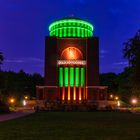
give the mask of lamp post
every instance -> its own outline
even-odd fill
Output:
[[[14,111],[15,109],[15,107],[16,99],[12,97],[10,98],[9,99],[9,103],[10,107],[9,105],[11,111]]]

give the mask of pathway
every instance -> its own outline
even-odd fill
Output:
[[[14,119],[26,116],[34,113],[36,111],[32,110],[28,110],[24,111],[14,112],[8,114],[4,114],[0,115],[0,122],[1,122]]]

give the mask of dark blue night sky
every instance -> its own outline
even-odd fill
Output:
[[[3,70],[9,70],[18,71],[22,68],[25,72],[32,73],[37,72],[43,74],[44,70],[44,40],[45,36],[49,34],[48,29],[48,25],[52,22],[60,18],[61,18],[73,15],[76,17],[82,18],[89,21],[93,24],[95,28],[94,32],[94,36],[98,36],[100,40],[100,72],[121,72],[126,65],[127,67],[127,61],[123,57],[122,51],[123,47],[123,43],[127,41],[129,38],[133,37],[135,33],[140,27],[140,0],[0,0],[0,49],[4,54],[5,59],[4,63],[2,67]]]

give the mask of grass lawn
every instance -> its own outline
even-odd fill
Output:
[[[41,113],[36,113],[31,115],[27,117],[21,118],[18,119],[0,123],[0,140],[140,140],[140,115],[136,115],[128,113],[110,112],[39,112]]]

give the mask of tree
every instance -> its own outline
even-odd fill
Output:
[[[140,58],[139,60],[140,56],[140,30],[138,30],[138,31],[133,38],[129,39],[128,41],[124,43],[125,47],[123,50],[124,58],[128,59],[129,63],[129,66],[133,68],[138,66],[139,63],[140,65]]]
[[[4,60],[3,54],[4,53],[0,52],[0,72],[1,70],[1,66]]]
[[[130,39],[126,42],[124,44],[125,48],[124,46],[123,52],[124,58],[126,58],[128,60],[129,64],[129,68],[131,69],[132,73],[130,76],[130,77],[132,81],[133,87],[132,85],[133,89],[134,92],[134,88],[137,92],[136,88],[137,90],[140,86],[140,30],[138,30],[138,31],[133,38]]]
[[[104,74],[100,74],[100,81],[102,86],[108,86],[108,89],[109,93],[116,93],[118,88],[118,83],[116,81],[118,75],[114,73],[102,73]]]
[[[130,98],[132,95],[132,85],[131,76],[130,76],[132,72],[132,69],[128,67],[126,67],[123,72],[119,73],[117,76],[116,82],[118,83],[118,94],[121,98],[123,101],[129,102]]]
[[[0,100],[7,102],[7,99],[12,96],[16,97],[18,100],[22,98],[24,97],[22,96],[28,95],[30,97],[35,97],[36,95],[36,86],[39,85],[43,85],[44,81],[44,78],[39,74],[38,73],[30,74],[25,73],[23,70],[18,71],[20,72],[6,71],[1,71],[0,74]]]

